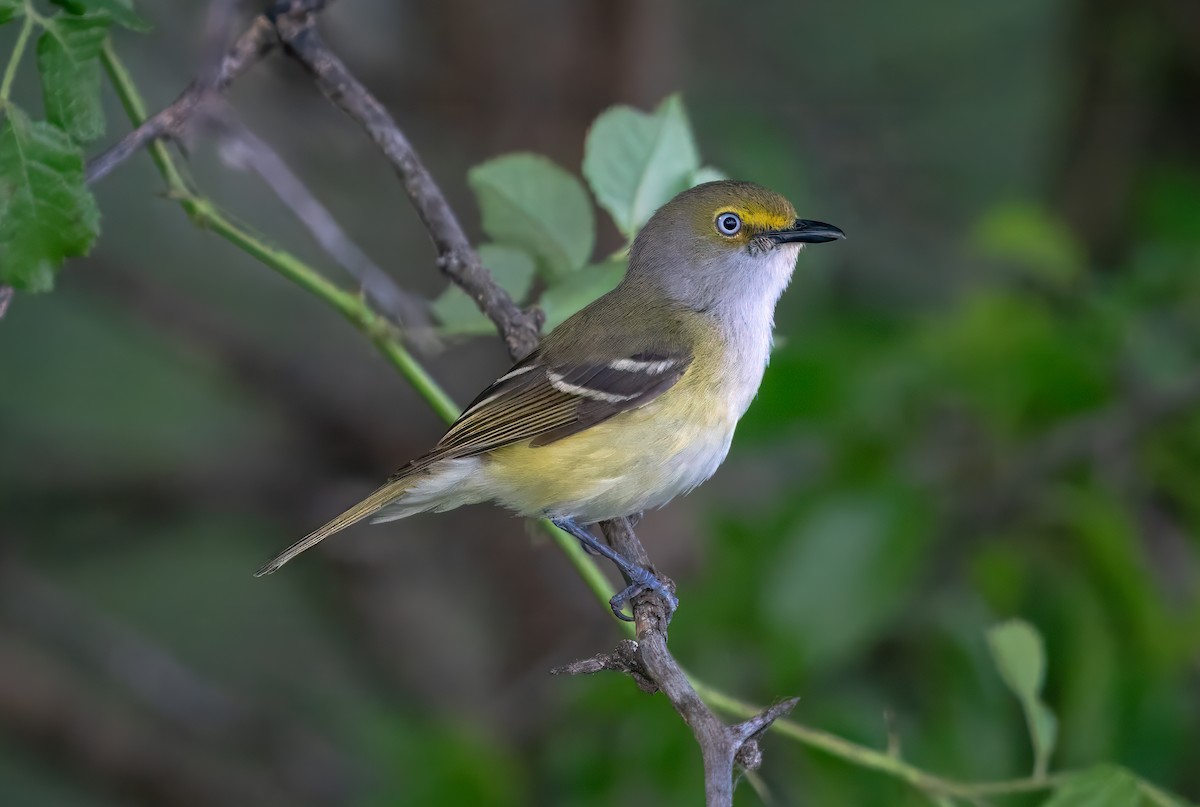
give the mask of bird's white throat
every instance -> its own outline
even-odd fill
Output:
[[[735,277],[743,278],[742,282],[732,284],[709,312],[723,332],[727,346],[726,369],[730,405],[739,419],[744,413],[757,392],[770,356],[773,340],[774,313],[778,300],[790,281],[802,245],[780,245],[766,254],[738,253]]]

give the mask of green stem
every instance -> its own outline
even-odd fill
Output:
[[[209,201],[189,194],[180,201],[198,224],[213,231],[278,273],[326,302],[371,339],[379,350],[443,419],[451,423],[461,410],[399,341],[394,326],[370,307],[361,296],[338,287],[310,266],[288,253],[267,244],[233,223]]]
[[[166,147],[157,141],[150,145],[150,152],[171,193],[198,224],[218,234],[286,278],[328,303],[367,336],[446,422],[455,420],[460,409],[398,341],[393,326],[369,307],[361,297],[336,286],[311,267],[285,251],[272,247],[232,222],[209,201],[192,192]],[[1048,776],[969,784],[932,775],[894,756],[788,720],[778,720],[772,729],[803,744],[853,764],[889,775],[935,797],[968,799],[1052,789],[1070,774],[1061,772]],[[613,592],[607,580],[576,540],[543,519],[544,526],[597,598],[606,605]],[[146,119],[145,106],[125,68],[107,42],[101,59],[131,120],[137,125]],[[760,713],[762,709],[741,701],[689,676],[696,691],[712,707],[743,718]],[[627,634],[633,635],[630,623],[621,623]]]
[[[148,117],[148,112],[131,76],[112,48],[111,39],[106,39],[101,54],[101,59],[128,117],[135,126],[141,125]],[[150,143],[148,149],[155,164],[172,194],[183,196],[190,195],[190,189],[175,165],[170,153],[162,142],[157,140]]]
[[[811,748],[817,749],[855,765],[881,772],[901,780],[926,793],[964,799],[1038,791],[1053,788],[1070,776],[1070,772],[1059,772],[1049,776],[1023,778],[990,782],[970,783],[938,777],[885,752],[851,742],[827,732],[784,719],[776,721],[771,728]],[[689,676],[691,683],[703,700],[714,708],[739,717],[748,718],[760,713],[762,708],[739,700]]]
[[[4,71],[3,78],[0,82],[0,108],[6,107],[8,103],[12,85],[16,75],[18,67],[34,28],[36,20],[27,8],[19,35]]]
[[[270,245],[236,224],[219,210],[213,203],[193,192],[176,165],[167,147],[160,140],[149,144],[150,154],[168,187],[171,196],[178,201],[197,225],[211,230],[292,282],[326,302],[367,336],[442,418],[451,421],[457,417],[460,409],[402,345],[392,324],[372,309],[360,295],[340,288],[307,264],[289,253]],[[139,126],[147,117],[145,105],[128,71],[112,49],[111,42],[106,42],[100,56],[129,118]]]
[[[593,558],[587,554],[577,539],[558,528],[548,520],[543,519],[540,523],[566,556],[569,561],[599,601],[607,606],[610,599],[614,596],[615,592]],[[635,635],[634,624],[629,622],[619,622],[621,627],[630,638]]]

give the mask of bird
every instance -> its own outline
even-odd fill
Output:
[[[628,620],[622,609],[636,595],[649,590],[662,596],[673,614],[679,600],[652,571],[629,560],[591,533],[590,525],[658,508],[710,479],[728,454],[736,426],[757,393],[770,357],[775,307],[791,278],[803,246],[844,239],[843,231],[832,225],[800,218],[786,197],[752,182],[718,179],[682,191],[653,214],[630,245],[627,272],[620,283],[553,329],[535,350],[497,378],[470,403],[433,449],[402,467],[370,495],[283,551],[255,574],[268,575],[325,538],[367,518],[374,524],[490,500],[525,517],[545,518],[580,541],[587,550],[612,560],[629,582],[609,603],[616,617]]]

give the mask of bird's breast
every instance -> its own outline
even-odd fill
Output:
[[[538,448],[522,443],[494,451],[487,469],[499,502],[525,515],[569,516],[588,523],[654,509],[687,492],[711,477],[726,457],[737,423],[758,389],[769,349],[769,331],[759,347],[743,342],[735,349],[719,341],[698,351],[684,376],[671,388],[643,407],[622,413],[598,425]]]

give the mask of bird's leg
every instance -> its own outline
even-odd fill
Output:
[[[587,551],[607,558],[617,566],[629,582],[629,586],[610,599],[610,607],[616,617],[624,621],[633,621],[632,617],[626,615],[623,611],[623,606],[635,596],[646,591],[652,591],[660,595],[666,603],[668,608],[667,619],[669,620],[678,606],[678,599],[654,573],[645,567],[634,564],[607,544],[594,536],[589,529],[576,523],[573,519],[560,518],[551,520],[556,526],[579,540]]]

